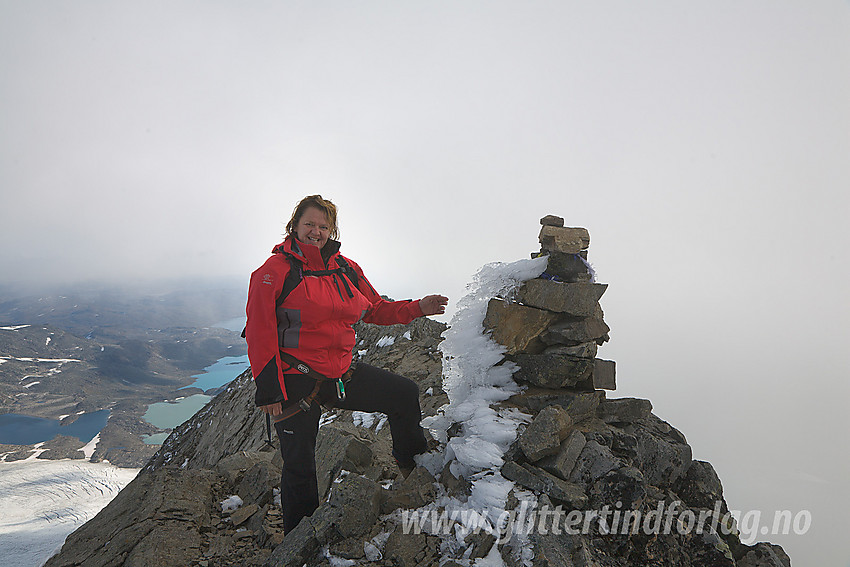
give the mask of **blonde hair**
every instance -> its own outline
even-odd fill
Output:
[[[337,207],[329,200],[323,199],[321,195],[312,195],[303,198],[296,206],[289,221],[286,226],[286,234],[287,236],[294,232],[301,218],[306,210],[311,207],[318,209],[324,213],[327,219],[330,228],[329,237],[335,240],[339,238],[339,233],[337,223]]]

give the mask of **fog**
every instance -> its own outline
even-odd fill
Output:
[[[537,249],[538,218],[550,213],[591,231],[589,258],[609,288],[602,300],[612,337],[599,354],[618,363],[618,395],[650,398],[657,414],[684,432],[697,458],[713,462],[732,510],[811,510],[813,527],[804,535],[768,535],[762,538],[782,544],[797,565],[850,565],[850,553],[842,543],[850,459],[846,451],[848,380],[848,230],[850,161],[850,3],[845,1],[453,2],[17,2],[0,0],[0,284],[28,286],[94,282],[117,286],[162,278],[200,287],[213,278],[244,282],[281,238],[293,206],[303,195],[319,193],[339,205],[342,252],[359,262],[378,291],[400,299],[444,292],[454,304],[483,263],[521,259]]]

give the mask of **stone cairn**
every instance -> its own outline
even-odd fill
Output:
[[[594,273],[586,258],[591,237],[585,228],[564,227],[564,218],[552,215],[541,218],[540,251],[532,257],[548,256],[547,268],[538,278],[527,281],[509,298],[492,298],[483,324],[495,341],[506,347],[506,358],[519,366],[513,379],[528,386],[523,393],[512,397],[508,402],[532,414],[533,419],[506,456],[501,474],[525,488],[548,494],[554,499],[575,508],[583,508],[588,504],[585,492],[588,471],[574,470],[587,442],[587,420],[602,416],[605,422],[635,421],[649,416],[652,407],[648,400],[634,399],[606,400],[604,390],[616,389],[614,361],[596,358],[598,347],[609,340],[609,332],[599,300],[607,288],[607,284],[596,283]],[[683,461],[688,463],[690,455],[683,455]]]

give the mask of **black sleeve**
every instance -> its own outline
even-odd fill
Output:
[[[256,388],[255,399],[255,404],[258,406],[267,405],[284,401],[284,397],[278,379],[278,371],[275,358],[272,358],[254,380]]]

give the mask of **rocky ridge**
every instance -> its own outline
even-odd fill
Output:
[[[607,397],[616,386],[614,362],[597,358],[598,349],[610,336],[599,301],[607,286],[597,283],[586,259],[590,237],[585,229],[565,228],[561,218],[548,216],[541,220],[540,254],[548,256],[546,271],[506,296],[490,298],[483,327],[504,349],[504,363],[519,366],[513,377],[525,389],[496,405],[526,417],[495,472],[512,483],[504,504],[505,521],[472,528],[469,520],[452,519],[443,530],[424,523],[413,529],[403,521],[403,511],[445,511],[448,500],[470,499],[471,479],[455,473],[445,442],[463,433],[465,423],[457,422],[447,429],[448,436],[406,479],[399,474],[389,454],[389,434],[380,415],[333,410],[324,413],[316,445],[322,506],[284,536],[276,489],[281,465],[278,450],[265,442],[264,420],[254,406],[250,374],[242,374],[198,414],[176,429],[136,478],[100,514],[69,536],[61,551],[45,566],[228,565],[378,565],[639,566],[790,566],[790,560],[779,546],[763,543],[745,545],[729,516],[720,480],[710,463],[695,460],[683,434],[653,414],[649,400]],[[408,326],[379,327],[358,324],[358,357],[418,381],[424,415],[435,415],[449,400],[442,387],[439,341],[446,326],[423,318]],[[687,525],[690,518],[711,519],[713,529],[697,530]]]

